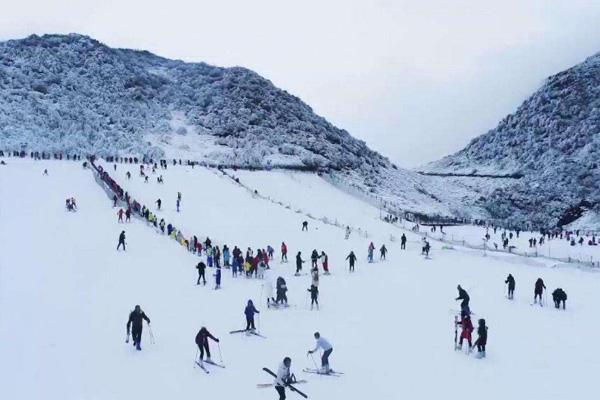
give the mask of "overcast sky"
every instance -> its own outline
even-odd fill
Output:
[[[475,137],[494,127],[501,118],[512,111],[550,75],[577,63],[600,50],[600,1],[568,0],[388,0],[359,1],[347,0],[192,0],[17,0],[3,5],[0,15],[0,39],[20,38],[32,34],[76,32],[89,35],[111,46],[146,49],[162,56],[223,66],[240,65],[254,70],[311,105],[316,112],[370,145],[402,166],[413,167],[458,150]]]

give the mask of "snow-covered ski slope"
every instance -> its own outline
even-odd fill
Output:
[[[380,399],[504,399],[508,397],[533,399],[596,398],[595,374],[600,364],[600,349],[594,345],[600,326],[596,315],[600,297],[600,274],[574,268],[549,268],[543,261],[514,257],[483,257],[476,251],[444,250],[434,241],[430,261],[420,255],[419,237],[409,234],[408,250],[400,251],[400,240],[390,242],[389,235],[401,236],[396,227],[377,221],[378,211],[308,175],[274,173],[240,177],[242,181],[278,201],[292,203],[289,209],[252,194],[214,170],[181,167],[160,171],[166,183],[158,185],[153,174],[146,185],[131,166],[132,180],[125,181],[126,165],[106,168],[132,196],[155,209],[154,200],[162,198],[164,210],[158,214],[188,234],[209,235],[220,244],[278,248],[283,239],[289,246],[290,263],[273,262],[272,278],[282,274],[289,284],[290,309],[267,310],[260,280],[234,278],[224,269],[222,290],[214,291],[211,270],[207,287],[197,287],[195,266],[199,258],[138,220],[120,225],[111,201],[81,163],[21,160],[11,159],[0,171],[0,397],[10,399],[234,399],[276,399],[274,389],[257,389],[256,384],[273,381],[260,369],[264,366],[274,369],[284,356],[291,356],[297,377],[309,380],[302,388],[311,398]],[[481,360],[453,351],[453,313],[458,282],[470,292],[474,319],[484,317],[489,325],[488,358]],[[293,277],[294,256],[299,249],[307,262],[313,248],[328,252],[333,275],[320,277],[321,311],[310,311],[307,300],[308,276]],[[226,369],[211,368],[208,375],[194,367],[196,333],[203,324],[219,339]],[[302,368],[315,366],[305,352],[315,345],[311,334],[317,329],[333,343],[332,367],[346,373],[340,377],[324,377],[301,373]],[[141,353],[125,342],[125,325],[129,311],[139,303],[151,319],[156,342],[152,344],[145,326]],[[541,276],[550,290],[560,286],[569,294],[566,312],[531,305],[534,279]],[[300,230],[304,215],[294,211],[300,208],[368,231],[369,239],[354,232],[344,241],[344,229],[309,219],[309,233]],[[227,332],[244,327],[243,307],[252,298],[260,310],[260,330],[268,339]],[[366,249],[370,240],[391,250],[386,261],[366,264]],[[504,279],[510,271],[518,281],[514,302],[503,298]],[[351,248],[359,257],[355,274],[348,274],[343,259]],[[119,231],[127,231],[128,252],[115,252]],[[64,200],[72,195],[78,200],[79,212],[65,212]],[[174,211],[177,192],[182,191],[181,213]],[[211,342],[213,358],[220,361],[218,348]],[[41,174],[48,167],[49,177]]]

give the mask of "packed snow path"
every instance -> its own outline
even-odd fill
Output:
[[[401,251],[399,241],[388,242],[390,225],[374,220],[371,238],[366,239],[353,235],[345,241],[341,230],[311,220],[308,233],[299,231],[303,217],[290,210],[256,199],[230,181],[205,170],[170,169],[162,172],[166,184],[143,183],[132,168],[131,192],[151,206],[158,195],[163,199],[165,220],[176,219],[186,232],[207,232],[232,247],[276,247],[285,239],[290,249],[290,264],[274,263],[272,276],[283,275],[288,282],[290,303],[296,306],[285,310],[267,310],[260,298],[262,280],[232,278],[224,269],[223,290],[212,291],[212,278],[206,287],[197,287],[195,265],[199,259],[136,219],[131,224],[119,224],[110,200],[79,162],[12,160],[0,168],[0,255],[0,394],[6,399],[165,399],[229,398],[276,399],[273,389],[256,389],[256,384],[272,381],[261,369],[264,365],[274,369],[285,355],[292,356],[295,374],[310,381],[301,388],[313,399],[335,398],[502,399],[512,396],[536,399],[593,398],[600,351],[594,344],[600,327],[597,317],[600,275],[571,268],[554,269],[528,266],[523,258],[507,257],[505,261],[471,252],[441,250],[433,241],[432,260],[423,260],[418,243],[409,243],[408,251]],[[488,358],[481,361],[453,351],[453,309],[457,309],[455,287],[459,282],[469,291],[474,318],[485,317],[489,325]],[[308,276],[293,277],[293,257],[299,249],[307,261],[313,247],[328,252],[333,276],[321,276],[321,311],[310,311],[307,302]],[[225,369],[214,369],[209,376],[194,368],[195,334],[203,324],[220,339]],[[311,334],[317,329],[333,343],[332,366],[346,373],[339,378],[304,375],[300,369],[313,366],[305,352],[315,345]],[[141,353],[124,343],[126,318],[134,305],[139,303],[151,319],[156,343],[152,345],[145,327]],[[562,286],[569,295],[566,312],[530,306],[534,280],[541,275],[550,290]],[[372,214],[372,207],[332,195],[323,188],[313,191],[305,186],[298,195],[314,196],[326,210],[356,207],[355,215]],[[243,307],[252,298],[260,311],[260,329],[267,339],[227,334],[244,326]],[[384,241],[390,251],[387,262],[365,263],[366,249],[372,237],[377,249]],[[513,303],[503,298],[504,279],[510,271],[518,281]],[[348,274],[343,259],[351,248],[359,257],[355,274]],[[127,230],[127,252],[115,252],[119,231]],[[65,198],[75,196],[80,210],[73,214],[64,210]],[[177,190],[183,192],[182,212],[174,211]],[[211,343],[214,358],[219,359],[218,349]],[[264,179],[277,180],[277,175],[266,175]]]

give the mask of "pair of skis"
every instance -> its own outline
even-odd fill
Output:
[[[330,370],[327,372],[323,371],[319,369],[312,369],[306,368],[302,370],[302,371],[306,373],[310,373],[315,374],[328,376],[339,377],[344,374],[341,372]]]
[[[241,330],[235,330],[228,332],[231,334],[242,333],[246,333],[248,336],[251,335],[257,336],[266,339],[266,338],[267,337],[253,330],[239,329]]]
[[[207,364],[215,366],[221,368],[225,369],[225,366],[221,364],[219,364],[211,360],[197,361],[196,359],[195,364],[197,365],[207,374],[211,373],[210,372],[206,366],[203,364]]]
[[[308,396],[304,393],[296,388],[293,384],[288,384],[286,385],[291,391],[295,392],[304,398],[308,399]],[[270,375],[275,378],[277,378],[277,374],[276,374],[268,368],[264,367],[263,370],[264,371]]]

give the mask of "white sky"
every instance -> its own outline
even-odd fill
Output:
[[[494,127],[501,118],[513,110],[550,75],[577,63],[600,50],[600,1],[570,0],[374,0],[370,1],[338,0],[194,0],[19,0],[2,6],[0,17],[0,39],[20,38],[32,34],[76,32],[89,35],[111,46],[146,49],[162,56],[223,66],[239,65],[252,69],[308,103],[318,113],[367,143],[402,166],[416,166],[458,150],[475,137]]]

